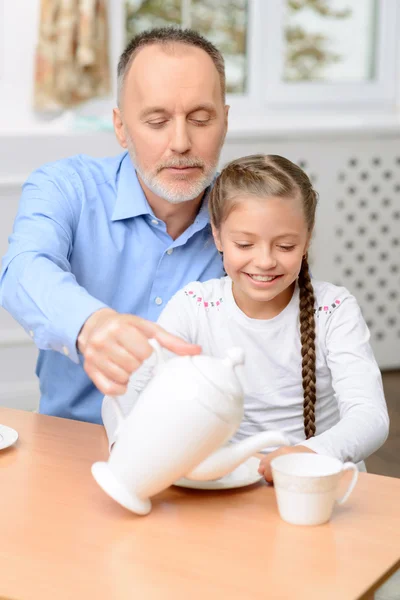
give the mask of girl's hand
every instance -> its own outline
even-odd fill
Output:
[[[264,477],[267,482],[272,483],[272,473],[270,464],[272,460],[278,456],[286,454],[307,452],[308,453],[315,453],[314,451],[304,446],[299,445],[297,446],[283,446],[279,448],[273,452],[265,456],[261,459],[258,471]]]

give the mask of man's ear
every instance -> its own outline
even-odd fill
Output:
[[[228,119],[230,107],[229,105],[225,105],[224,109],[225,113],[225,119],[226,127],[228,127]]]
[[[121,112],[119,108],[113,108],[113,120],[114,130],[118,141],[122,148],[128,148],[125,131],[124,125],[122,119]]]
[[[222,252],[222,247],[220,239],[220,234],[213,224],[211,226],[212,228],[212,232],[215,244],[219,252]]]
[[[226,136],[228,129],[228,118],[230,106],[229,105],[225,105],[224,108],[224,141]]]

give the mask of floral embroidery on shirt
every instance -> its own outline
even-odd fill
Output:
[[[202,296],[198,296],[194,291],[190,290],[185,290],[185,295],[194,299],[195,299],[198,305],[202,305],[206,310],[207,311],[211,308],[215,308],[219,311],[219,307],[223,301],[222,297],[215,301],[205,301]]]
[[[315,315],[316,314],[317,318],[319,318],[320,314],[331,315],[335,308],[336,308],[340,305],[341,301],[337,298],[334,302],[329,305],[325,305],[319,306],[315,309],[314,310]]]

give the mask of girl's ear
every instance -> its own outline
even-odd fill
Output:
[[[311,241],[313,231],[311,231],[308,235],[307,239],[303,253],[304,256],[306,256],[309,249],[309,248]]]
[[[212,228],[212,232],[215,244],[219,252],[222,252],[222,247],[220,239],[220,234],[213,224],[211,226]]]

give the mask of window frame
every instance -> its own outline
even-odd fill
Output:
[[[395,108],[398,94],[398,52],[399,46],[397,30],[399,23],[399,3],[394,0],[381,0],[378,7],[379,13],[375,59],[376,77],[371,81],[349,83],[303,82],[283,82],[284,41],[283,36],[283,25],[285,14],[284,3],[280,0],[270,0],[263,4],[261,19],[266,25],[265,37],[268,41],[263,50],[263,64],[265,65],[266,77],[263,97],[266,109],[280,110],[316,108],[319,110],[327,108],[345,108],[359,110],[381,109],[382,111]]]

